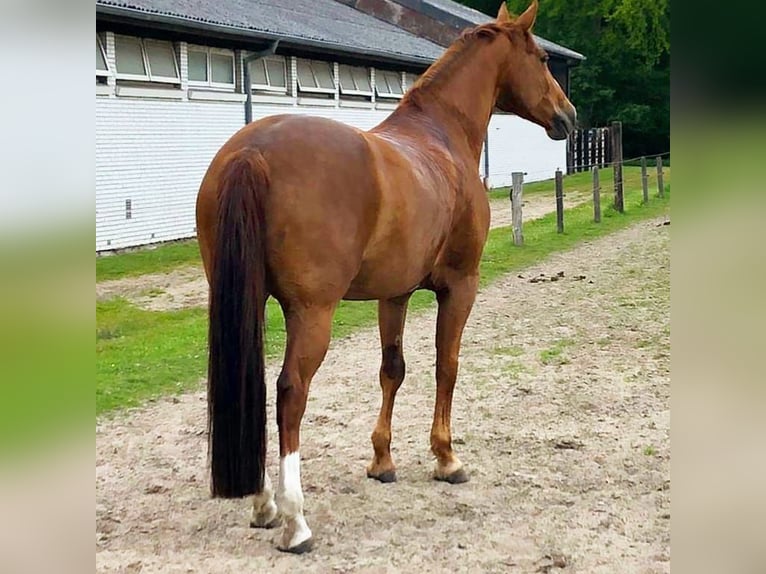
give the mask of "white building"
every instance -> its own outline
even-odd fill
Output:
[[[365,129],[375,126],[394,109],[405,90],[443,51],[444,47],[406,28],[417,22],[445,45],[458,28],[485,21],[487,17],[446,0],[398,0],[396,4],[411,11],[407,26],[369,15],[352,0],[96,0],[97,53],[96,82],[96,251],[103,251],[195,236],[195,199],[202,178],[217,149],[248,120],[281,113],[309,114],[332,118]],[[480,169],[494,187],[509,184],[511,171],[528,171],[528,181],[545,178],[566,164],[566,143],[549,140],[542,129],[515,116],[496,114],[490,122],[488,152]],[[548,42],[543,45],[554,58],[561,53],[572,61],[574,53]],[[430,6],[428,14],[411,12],[413,7]],[[248,104],[246,64],[252,87]],[[461,24],[446,7],[466,17]],[[375,7],[375,1],[367,0],[363,8]],[[377,0],[380,4],[391,5],[394,0]],[[446,23],[432,17],[441,14]]]

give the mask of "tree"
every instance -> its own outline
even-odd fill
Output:
[[[585,127],[606,125],[614,119],[623,122],[624,148],[626,157],[669,151],[670,13],[669,0],[541,0],[534,33],[584,54],[588,58],[572,70],[570,96],[577,108],[580,123]],[[497,0],[463,0],[459,2],[494,16],[500,4]],[[520,13],[527,8],[530,0],[508,0],[508,7],[512,13]]]

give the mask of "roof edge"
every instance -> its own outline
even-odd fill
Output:
[[[451,13],[438,6],[422,0],[395,0],[395,2],[407,8],[420,12],[426,16],[438,18],[442,22],[459,30],[495,21],[494,18],[468,6],[461,5],[461,8],[474,12],[479,16],[486,18],[486,22],[477,22],[466,19]],[[539,36],[535,35],[536,40],[544,44],[543,48],[550,52],[574,62],[581,61],[587,59],[584,55],[576,51]]]
[[[407,64],[419,66],[430,66],[435,60],[425,57],[413,57],[384,51],[347,47],[340,44],[302,37],[277,34],[244,27],[202,21],[177,15],[156,13],[134,8],[96,3],[96,15],[117,18],[125,22],[159,24],[159,28],[178,31],[205,31],[228,37],[247,40],[251,42],[280,40],[283,45],[313,49],[330,54],[339,54],[356,57],[366,57],[394,64]]]

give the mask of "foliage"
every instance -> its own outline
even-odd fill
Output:
[[[625,158],[669,151],[670,89],[670,0],[541,0],[535,30],[538,35],[582,53],[587,59],[571,71],[571,99],[577,107],[580,122],[584,127],[603,126],[614,120],[622,120]],[[496,0],[457,0],[490,15],[496,15],[499,4]],[[512,13],[521,13],[529,4],[529,0],[509,0],[507,4]]]

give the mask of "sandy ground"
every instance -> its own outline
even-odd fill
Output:
[[[140,276],[100,282],[96,284],[96,300],[105,300],[119,296],[144,309],[156,311],[175,310],[192,306],[205,306],[207,302],[208,286],[200,265],[179,268],[168,273],[148,274]],[[522,203],[523,221],[529,221],[539,218],[555,210],[555,201],[553,197],[536,195],[524,199]],[[509,199],[491,200],[491,228],[511,225],[511,205]],[[573,191],[566,194],[564,204],[565,210],[588,200],[587,194],[579,191]]]
[[[380,402],[377,373],[380,356],[376,328],[334,342],[314,381],[302,432],[303,480],[307,515],[317,546],[309,556],[284,555],[273,548],[277,532],[249,529],[249,500],[210,500],[206,466],[205,407],[204,391],[171,397],[96,422],[96,564],[98,572],[500,572],[669,573],[670,464],[669,415],[669,228],[656,219],[554,257],[520,274],[502,278],[480,293],[465,333],[453,410],[454,447],[472,477],[468,483],[453,486],[431,480],[432,461],[428,445],[434,395],[434,310],[409,317],[404,336],[407,378],[398,396],[393,425],[393,453],[400,481],[385,485],[365,478],[365,466],[372,454],[369,438]],[[269,470],[276,477],[276,428],[271,404]],[[563,271],[558,281],[530,282],[531,278],[554,276]],[[275,381],[278,364],[269,365],[269,379]]]

